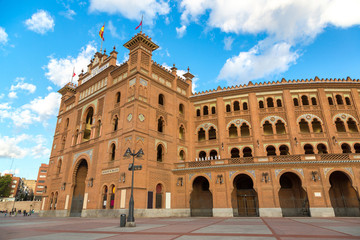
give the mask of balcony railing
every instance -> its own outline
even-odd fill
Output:
[[[175,169],[195,168],[199,168],[215,166],[227,166],[245,164],[255,164],[268,163],[275,162],[273,163],[284,162],[282,163],[291,162],[302,162],[307,163],[305,162],[322,161],[338,161],[355,160],[360,161],[360,154],[343,153],[345,154],[317,154],[295,155],[291,155],[269,156],[247,157],[241,158],[232,158],[204,160],[200,160],[196,161],[175,163]]]

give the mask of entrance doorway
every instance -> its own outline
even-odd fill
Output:
[[[288,172],[281,175],[280,180],[281,189],[279,191],[279,199],[283,217],[288,217],[299,216],[301,217],[306,216],[310,216],[309,204],[306,191],[302,187],[301,180],[295,173]]]
[[[81,213],[82,211],[84,198],[85,188],[85,181],[87,174],[88,170],[88,166],[86,160],[82,159],[77,169],[77,171],[75,179],[75,184],[73,192],[72,202],[71,206],[70,217],[81,217]]]
[[[159,209],[162,208],[163,194],[163,188],[161,184],[157,184],[156,189],[156,195],[155,208]]]
[[[207,179],[204,177],[200,176],[196,178],[195,179],[193,183],[193,190],[191,194],[190,195],[190,204],[191,216],[196,217],[194,216],[199,216],[210,217],[213,215],[212,211],[213,205],[213,201],[212,194],[209,189],[209,183]]]
[[[357,191],[353,187],[347,175],[340,171],[334,171],[330,176],[330,181],[331,187],[329,191],[330,198],[332,206],[337,217],[360,217],[360,202]]]
[[[254,217],[259,216],[258,207],[258,199],[257,194],[253,187],[253,181],[248,175],[244,174],[240,174],[234,178],[233,186],[234,184],[234,189],[232,193],[232,198],[233,212],[235,217],[239,216],[240,217],[250,217],[248,216]]]

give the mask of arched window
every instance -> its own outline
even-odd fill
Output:
[[[180,139],[184,139],[184,127],[181,125],[179,129],[179,137]]]
[[[360,153],[360,143],[355,143],[357,144],[354,144],[355,153]]]
[[[57,167],[57,174],[60,174],[61,171],[62,161],[63,160],[59,159]]]
[[[65,122],[65,126],[64,129],[66,130],[68,128],[69,124],[69,118],[67,118]]]
[[[267,154],[267,156],[276,156],[276,150],[274,146],[271,145],[266,148]]]
[[[214,159],[217,158],[217,154],[218,155],[216,150],[211,150],[210,153],[210,159]]]
[[[274,107],[274,103],[272,98],[268,97],[270,98],[267,98],[266,102],[267,100],[267,107]]]
[[[216,139],[216,130],[212,125],[209,130],[209,140]]]
[[[206,152],[204,151],[200,151],[199,156],[199,160],[206,160]]]
[[[163,106],[164,104],[164,95],[163,94],[159,94],[158,99],[158,104]]]
[[[326,145],[322,144],[318,144],[317,146],[318,154],[327,154],[328,152],[327,153],[327,149]]]
[[[113,161],[115,160],[116,149],[116,145],[113,143],[112,145],[111,143],[110,156],[110,160]]]
[[[302,101],[302,105],[309,105],[308,97],[306,95],[302,95],[304,96],[301,96]]]
[[[115,198],[115,191],[116,189],[114,185],[111,185],[110,188],[110,209],[113,209],[114,208]]]
[[[259,108],[264,108],[264,104],[263,101],[259,101]]]
[[[164,129],[163,130],[164,126],[164,122],[163,117],[160,117],[158,120],[158,132],[161,132],[162,133]]]
[[[163,155],[164,153],[162,144],[159,144],[157,148],[157,162],[163,162]]]
[[[240,157],[240,153],[239,149],[235,148],[232,148],[231,151],[231,158],[239,158]]]
[[[243,137],[251,136],[250,135],[249,126],[245,123],[243,123],[240,128],[242,138]]]
[[[252,149],[248,147],[244,147],[246,148],[243,148],[243,157],[252,157]]]
[[[99,137],[101,133],[101,120],[98,120],[97,129],[97,137]]]
[[[227,104],[226,107],[226,112],[231,112],[231,108],[230,104]]]
[[[343,105],[343,100],[341,95],[337,95],[335,96],[337,104],[339,105]]]
[[[179,157],[181,161],[184,161],[185,159],[185,153],[182,149],[179,154]]]
[[[55,193],[54,202],[54,209],[55,211],[57,206],[58,192]]]
[[[120,92],[117,92],[116,95],[116,103],[120,103],[120,99],[121,95]]]
[[[317,101],[315,97],[312,97],[311,99],[312,105],[317,105]]]
[[[211,106],[211,112],[212,114],[216,114],[216,109],[214,105],[212,108]]]
[[[180,114],[184,114],[184,105],[183,104],[179,104],[179,112]]]
[[[248,110],[248,106],[247,102],[243,102],[243,110]]]
[[[92,107],[90,107],[87,111],[86,119],[85,124],[84,137],[83,135],[84,140],[89,140],[91,136],[91,129],[93,121],[93,117],[94,111]]]
[[[322,129],[321,123],[317,120],[319,119],[314,118],[312,122],[311,121],[313,132],[316,133],[321,133],[323,132]]]
[[[345,126],[343,121],[339,118],[337,118],[335,122],[336,128],[338,133],[339,132],[346,132]]]
[[[282,145],[279,147],[280,155],[289,155],[290,153],[289,154],[289,150],[288,146],[284,145]]]
[[[280,120],[278,120],[275,125],[276,127],[276,134],[286,134],[286,131],[284,123]]]
[[[197,109],[196,112],[197,117],[201,116],[200,115],[200,111],[201,113],[200,109]]]
[[[276,101],[277,107],[282,107],[282,103],[281,99],[277,99]]]
[[[299,103],[297,98],[293,98],[294,107],[295,106],[299,106]]]
[[[349,118],[347,122],[348,128],[350,132],[358,132],[358,130],[356,122],[351,118]]]
[[[118,118],[116,114],[113,121],[114,131],[117,131],[118,127]]]
[[[265,121],[265,124],[264,122],[263,127],[264,135],[273,135],[273,131],[272,124],[271,125],[269,121]]]
[[[208,115],[208,106],[204,106],[203,109],[203,115]]]
[[[238,101],[236,101],[233,103],[233,107],[234,111],[239,111],[240,110],[240,106]]]
[[[61,147],[62,151],[65,147],[66,142],[66,138],[65,135],[62,139]]]
[[[237,126],[236,128],[235,124],[231,124],[231,126],[229,128],[229,136],[230,138],[234,138],[238,136]]]
[[[350,144],[344,143],[341,145],[342,152],[345,153],[351,153],[351,149],[349,145]]]
[[[74,136],[74,145],[78,144],[77,143],[78,138],[79,134],[79,130],[77,129]]]
[[[332,97],[328,97],[328,101],[329,105],[334,105]]]
[[[198,141],[204,141],[205,139],[205,130],[203,128],[199,128],[201,129],[198,131]]]
[[[310,144],[306,144],[304,147],[305,154],[314,154],[313,146]]]
[[[310,131],[309,126],[307,121],[304,120],[306,119],[301,119],[300,123],[299,121],[300,131],[302,133],[309,133]]]
[[[102,200],[102,208],[105,209],[106,209],[107,201],[108,189],[106,185],[105,185],[103,189],[102,198],[103,202]]]
[[[351,105],[351,102],[349,97],[345,97],[346,106],[347,105]]]

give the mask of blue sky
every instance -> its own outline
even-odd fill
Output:
[[[153,60],[165,66],[171,66],[175,63],[181,75],[189,66],[191,73],[195,74],[194,91],[202,91],[223,86],[245,84],[251,81],[271,81],[284,79],[329,78],[360,78],[360,0],[285,0],[226,0],[222,1],[208,0],[183,0],[171,1],[149,0],[101,0],[79,1],[58,0],[54,1],[19,1],[1,1],[0,16],[0,60],[1,72],[0,105],[0,173],[15,172],[17,176],[35,180],[40,163],[48,163],[60,98],[57,90],[69,81],[74,67],[77,74],[86,67],[90,59],[100,47],[100,38],[98,34],[101,27],[105,22],[104,46],[109,52],[116,46],[119,64],[127,60],[128,51],[122,45],[138,32],[134,29],[139,23],[144,14],[143,32],[151,37],[161,47],[153,53]]]

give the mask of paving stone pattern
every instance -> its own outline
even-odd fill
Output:
[[[214,240],[218,239],[227,240],[289,240],[293,239],[302,240],[315,240],[327,239],[331,240],[346,239],[360,239],[360,218],[140,218],[136,219],[137,228],[119,228],[119,219],[115,218],[41,218],[35,215],[28,217],[19,216],[15,217],[4,216],[4,214],[0,214],[0,240],[14,239],[23,240],[56,240],[60,239],[73,240],[92,240],[103,239],[110,240],[121,239],[134,240],[138,239],[145,240],[168,240],[172,239],[187,240]]]

